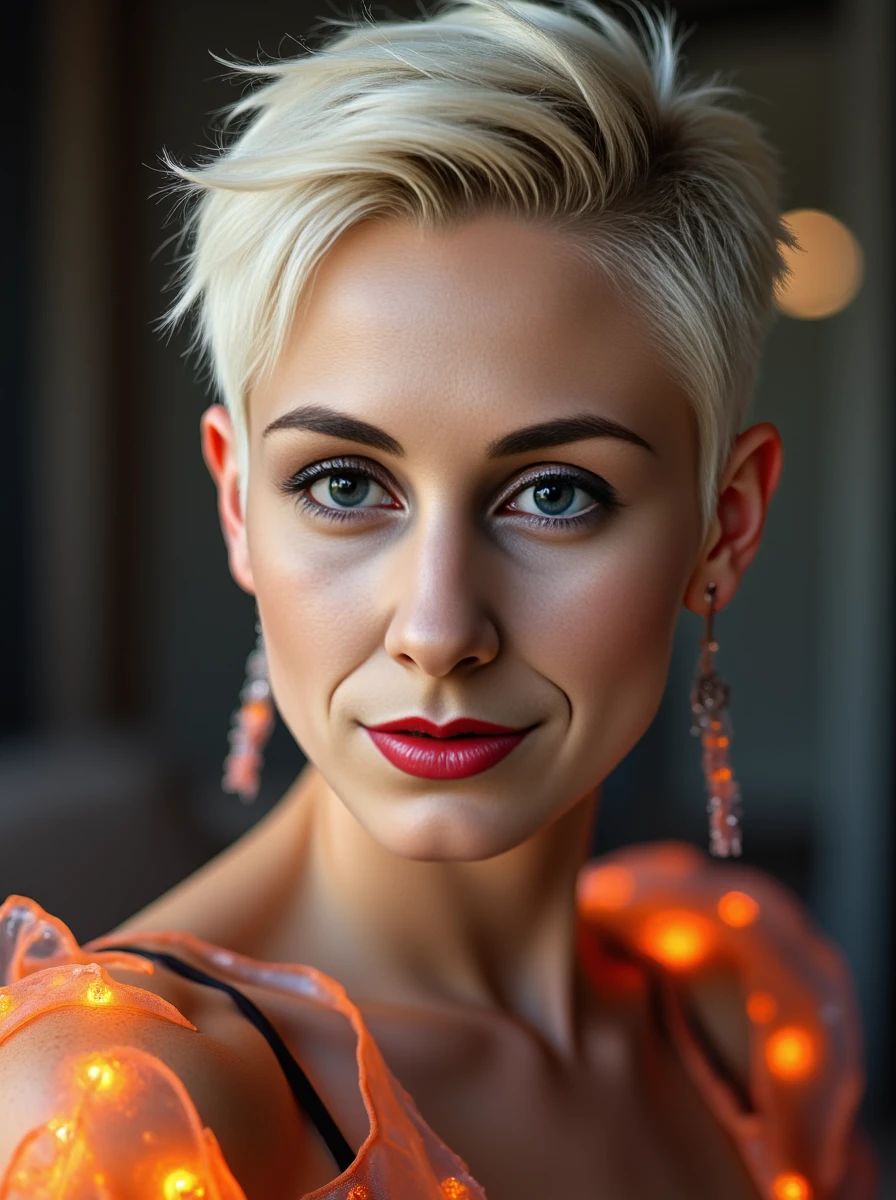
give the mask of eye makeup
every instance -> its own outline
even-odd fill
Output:
[[[582,469],[556,464],[538,464],[513,478],[504,488],[490,514],[547,529],[568,529],[605,519],[623,506],[615,488],[605,478]],[[278,485],[280,491],[292,497],[310,514],[325,520],[365,520],[370,514],[401,511],[402,502],[394,496],[399,490],[390,475],[369,458],[339,457],[321,460],[304,467]],[[387,504],[362,504],[370,493],[371,481],[393,502]],[[330,504],[313,495],[316,485],[330,478],[328,493],[334,503]],[[565,516],[562,511],[576,501],[576,497],[585,497],[586,506]],[[526,492],[531,492],[534,509],[513,506]]]
[[[607,518],[623,506],[615,487],[602,477],[581,469],[557,464],[538,464],[516,477],[504,492],[496,507],[498,514],[503,508],[510,516],[536,522],[541,528],[573,528]],[[545,511],[558,505],[564,494],[572,492],[573,496],[578,492],[592,499],[592,503],[584,509],[566,516]],[[531,490],[536,507],[544,506],[540,512],[507,507],[514,500]]]

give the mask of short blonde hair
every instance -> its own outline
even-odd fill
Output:
[[[682,81],[680,41],[670,19],[635,10],[635,32],[590,0],[551,5],[520,0],[453,0],[418,20],[326,22],[338,28],[320,48],[292,58],[235,68],[265,81],[230,109],[244,126],[231,143],[194,169],[166,160],[180,188],[195,202],[185,227],[190,240],[169,324],[197,309],[196,337],[235,426],[244,496],[248,470],[247,395],[276,360],[296,311],[306,302],[315,270],[341,234],[368,217],[409,219],[429,229],[486,212],[544,221],[571,235],[592,260],[627,290],[694,406],[699,439],[701,500],[705,520],[714,510],[719,476],[748,407],[776,281],[784,271],[779,245],[790,240],[779,220],[777,163],[754,122],[729,106],[731,88]]]

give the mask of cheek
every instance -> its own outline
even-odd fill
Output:
[[[376,559],[359,556],[356,543],[350,538],[325,538],[301,528],[290,507],[265,514],[261,505],[249,523],[249,547],[259,609],[266,635],[271,681],[279,711],[296,738],[303,742],[316,715],[325,714],[328,700],[341,681],[376,650],[382,638],[382,624],[374,602],[377,592]]]
[[[620,759],[649,726],[664,691],[675,626],[692,565],[693,541],[689,531],[678,531],[661,521],[629,520],[624,514],[614,527],[599,535],[593,542],[564,555],[563,569],[520,577],[517,595],[523,600],[516,615],[517,640],[529,664],[564,693],[570,706],[571,732],[576,746],[588,741],[604,759]],[[602,762],[602,769],[610,770],[614,762]]]

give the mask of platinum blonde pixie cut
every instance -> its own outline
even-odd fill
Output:
[[[699,442],[701,503],[705,521],[714,510],[721,472],[748,407],[777,280],[785,273],[779,245],[790,240],[780,221],[777,164],[754,121],[730,107],[731,88],[682,80],[680,42],[670,19],[635,9],[632,29],[589,0],[550,4],[516,0],[454,0],[413,21],[328,20],[335,28],[321,48],[290,58],[235,69],[264,81],[229,110],[241,128],[228,145],[194,169],[165,160],[191,205],[178,297],[165,320],[171,326],[196,309],[195,337],[234,423],[243,499],[248,475],[248,394],[276,360],[295,315],[307,304],[316,269],[340,235],[367,218],[405,219],[427,229],[494,213],[550,224],[568,236],[635,308],[693,406]]]

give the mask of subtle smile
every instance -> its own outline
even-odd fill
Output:
[[[391,764],[408,774],[422,778],[441,780],[459,779],[478,774],[496,765],[511,753],[536,726],[518,729],[460,717],[441,726],[419,717],[408,717],[374,726],[365,726],[374,744]]]

